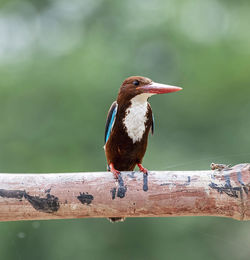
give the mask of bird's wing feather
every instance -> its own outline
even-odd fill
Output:
[[[151,131],[152,136],[154,133],[154,129],[155,127],[154,116],[152,112],[152,118]]]
[[[149,115],[151,116],[152,120],[151,127],[150,125],[151,134],[153,135],[154,134],[154,130],[155,126],[154,117],[150,103],[148,103],[148,107]]]
[[[112,128],[114,124],[116,116],[118,105],[116,101],[114,101],[111,106],[108,112],[106,123],[105,130],[105,145],[106,143],[107,142],[112,130]]]

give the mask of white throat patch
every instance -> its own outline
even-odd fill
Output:
[[[148,106],[148,104],[147,99],[154,94],[149,94],[145,93],[143,94],[138,95],[131,99],[131,106],[126,109],[126,113],[123,122],[127,131],[128,136],[132,139],[134,143],[141,140],[143,135],[145,131],[145,124],[147,119],[146,117]]]

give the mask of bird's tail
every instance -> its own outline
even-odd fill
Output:
[[[112,223],[123,222],[125,221],[125,217],[111,217],[107,219]]]

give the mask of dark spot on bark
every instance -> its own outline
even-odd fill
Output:
[[[45,193],[50,193],[51,189],[50,187],[49,189],[45,190]]]
[[[26,193],[25,191],[17,190],[10,190],[0,189],[0,196],[4,198],[11,198],[22,199]]]
[[[112,200],[114,200],[116,195],[116,189],[114,186],[114,188],[110,190],[111,196],[112,196]]]
[[[175,186],[186,186],[190,185],[191,181],[191,177],[189,176],[188,175],[187,179],[188,180],[183,183],[173,183],[167,182],[169,183],[163,183],[159,185],[161,186],[166,186],[170,185]]]
[[[146,191],[144,192],[148,191],[148,174],[143,174],[143,191]]]
[[[53,195],[47,194],[46,198],[41,198],[37,196],[34,196],[28,195],[26,192],[25,197],[36,210],[47,213],[52,213],[58,211],[59,207],[60,207],[59,203],[59,199]]]
[[[248,190],[246,186],[243,186],[243,189],[248,196]]]
[[[123,179],[122,178],[120,174],[118,176],[118,182],[119,186],[117,192],[117,197],[122,198],[124,198],[126,193],[127,189],[124,185]]]
[[[93,195],[86,193],[83,192],[82,194],[81,191],[79,196],[77,196],[77,199],[83,204],[87,204],[87,205],[91,204],[94,198]]]
[[[134,174],[135,176],[135,172],[134,171],[130,173],[128,173],[128,177],[133,178],[135,178]]]
[[[120,186],[118,189],[117,193],[117,197],[122,198],[124,198],[127,190],[127,188],[123,186]]]
[[[59,208],[60,207],[58,198],[52,195],[48,194],[47,193],[46,198],[41,198],[37,196],[32,196],[26,193],[26,191],[16,190],[8,190],[0,189],[0,196],[6,198],[13,198],[21,200],[23,198],[24,198],[32,205],[34,209],[47,213],[51,213],[56,212]]]
[[[230,176],[227,174],[228,175],[224,175],[225,180],[226,182],[225,187],[227,188],[231,188],[232,187],[231,184],[230,180]]]
[[[118,182],[119,186],[124,186],[124,182],[121,176],[121,174],[119,174],[118,177]]]
[[[225,186],[219,186],[216,184],[212,182],[209,185],[209,187],[216,190],[221,194],[223,194],[224,193],[230,197],[239,198],[239,196],[242,197],[242,188],[240,187],[231,187],[233,186],[228,187],[228,183],[225,184]]]
[[[241,171],[238,171],[237,174],[237,178],[239,183],[243,186],[245,186],[244,182],[242,180],[242,176]],[[244,188],[243,187],[243,189],[244,189]]]

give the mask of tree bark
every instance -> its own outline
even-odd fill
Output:
[[[213,216],[228,217],[240,220],[250,220],[250,164],[240,164],[233,167],[220,170],[200,171],[150,171],[148,176],[138,172],[123,172],[117,182],[110,172],[67,173],[47,174],[0,174],[0,221],[34,220],[45,219],[94,218],[99,217],[156,217],[179,216]]]

